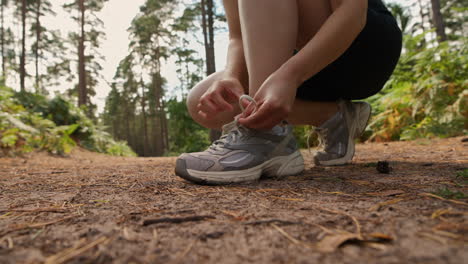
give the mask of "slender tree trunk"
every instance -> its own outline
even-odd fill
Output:
[[[162,119],[161,100],[161,94],[160,73],[159,66],[155,74],[153,82],[154,96],[155,103],[154,116],[153,130],[155,134],[154,136],[155,152],[154,154],[157,156],[162,156],[164,152],[164,134],[163,130]]]
[[[1,47],[2,65],[2,78],[5,83],[6,81],[6,63],[5,44],[5,35],[4,12],[4,7],[5,3],[3,2],[6,0],[1,0],[0,6],[1,4],[0,15],[0,22],[1,24],[0,28],[1,32],[0,31],[1,37],[0,35],[1,41]]]
[[[43,92],[40,85],[39,74],[39,52],[40,48],[39,47],[41,39],[41,25],[40,21],[41,11],[41,0],[35,0],[37,1],[36,20],[36,36],[35,57],[35,80],[36,92],[39,93],[43,93]]]
[[[22,92],[26,91],[25,90],[25,81],[26,71],[25,67],[26,47],[25,43],[26,41],[26,11],[27,13],[26,4],[26,0],[21,0],[22,2],[21,12],[22,22],[22,41],[21,46],[22,50],[20,60],[20,87]]]
[[[80,106],[87,104],[87,90],[86,79],[85,56],[85,44],[84,46],[85,38],[85,33],[84,29],[85,25],[85,11],[84,0],[79,0],[79,9],[81,14],[80,23],[80,35],[78,49],[78,64],[79,76],[78,95],[79,93],[78,104]]]
[[[208,35],[208,46],[207,61],[209,62],[208,73],[209,74],[216,72],[215,60],[214,41],[214,7],[213,0],[206,0],[207,6],[207,11],[208,23],[207,27]]]
[[[447,40],[447,36],[445,30],[445,26],[443,18],[441,11],[440,0],[431,0],[432,11],[433,17],[433,22],[436,29],[436,33],[438,38],[439,43]]]
[[[142,109],[143,125],[143,156],[147,156],[147,147],[149,146],[148,137],[147,122],[145,104],[145,96],[144,85],[143,80],[141,80],[142,92],[141,105]]]
[[[214,16],[213,8],[214,8],[212,0],[201,0],[202,22],[202,27],[204,39],[205,52],[206,62],[206,72],[208,76],[216,71],[215,65],[214,44],[214,20],[213,16]]]
[[[168,151],[170,149],[169,146],[169,141],[168,128],[167,119],[165,111],[165,105],[164,100],[161,100],[161,112],[162,126],[163,138],[164,152]]]
[[[214,43],[214,21],[213,17],[214,15],[213,8],[214,8],[212,0],[201,0],[202,25],[204,40],[206,63],[206,72],[207,76],[215,72],[216,70],[215,66]],[[210,132],[210,140],[213,141],[217,140],[221,134],[219,131],[211,129]]]

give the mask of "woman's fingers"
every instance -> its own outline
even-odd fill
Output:
[[[198,109],[206,113],[215,113],[219,111],[218,107],[209,99],[207,98],[203,98],[198,105]]]
[[[216,92],[212,94],[212,100],[216,105],[217,106],[221,109],[227,111],[231,111],[233,110],[233,106],[229,103],[223,97],[220,93]]]
[[[230,87],[224,86],[224,90],[226,97],[226,99],[230,102],[238,102],[240,97],[243,95],[243,91],[242,93],[240,90],[233,88],[235,87]]]
[[[239,119],[239,122],[243,125],[250,128],[261,130],[266,130],[270,129],[279,123],[286,118],[288,114],[286,110],[269,102],[265,102],[258,107],[257,111],[248,112]]]
[[[272,113],[272,110],[269,104],[263,104],[258,107],[257,111],[254,112],[249,115],[245,115],[245,117],[239,119],[239,122],[243,125],[250,128],[257,128],[257,124],[258,124],[269,118],[269,117]]]

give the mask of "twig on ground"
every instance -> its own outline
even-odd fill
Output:
[[[0,212],[26,212],[30,213],[43,212],[64,213],[69,212],[69,210],[61,208],[56,208],[51,207],[47,208],[43,208],[27,209],[12,209],[0,210]]]
[[[420,196],[423,196],[435,198],[441,200],[453,203],[460,205],[463,205],[468,206],[468,203],[451,199],[446,199],[437,195],[429,193],[421,193]]]
[[[289,240],[293,243],[297,245],[301,244],[301,241],[298,240],[294,238],[282,229],[276,225],[275,224],[271,224],[272,227],[274,228]]]
[[[347,213],[340,211],[330,209],[315,205],[313,205],[317,208],[321,210],[326,211],[331,213],[343,215],[349,217],[354,223],[356,227],[356,235],[357,235],[359,239],[363,239],[362,236],[361,230],[361,226],[358,220],[353,216]]]
[[[268,219],[266,220],[260,220],[248,222],[244,223],[244,225],[253,225],[270,224],[276,224],[287,225],[291,225],[304,224],[301,222],[295,222],[286,220],[276,219]]]
[[[193,240],[185,249],[181,254],[176,257],[173,262],[175,263],[179,263],[190,251],[195,244],[197,240]]]
[[[38,228],[54,224],[60,222],[77,217],[77,215],[72,215],[66,217],[54,220],[47,222],[38,223],[32,224],[21,224],[9,230],[3,231],[5,232],[0,233],[0,237],[1,237],[9,233],[17,231],[24,229],[31,228]]]
[[[180,217],[170,218],[166,218],[148,219],[143,221],[142,225],[145,226],[162,223],[169,223],[178,224],[186,222],[190,222],[201,221],[209,219],[215,219],[215,217],[214,216],[206,215],[201,215],[199,216]]]
[[[390,201],[381,202],[375,205],[370,208],[369,207],[369,211],[376,211],[380,209],[382,207],[388,205],[395,204],[404,200],[406,200],[403,198],[396,198],[398,199],[388,200]]]
[[[84,240],[79,242],[77,245],[71,248],[65,250],[55,255],[51,256],[46,259],[45,264],[57,264],[64,263],[71,259],[80,255],[98,245],[102,243],[108,242],[110,239],[104,236],[103,236],[90,243]]]

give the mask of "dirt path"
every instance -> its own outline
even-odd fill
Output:
[[[363,263],[466,263],[468,256],[468,199],[461,197],[461,193],[467,193],[468,143],[460,137],[442,140],[367,144],[359,145],[353,165],[330,168],[313,168],[308,161],[307,171],[302,175],[280,180],[264,180],[254,183],[220,187],[206,187],[194,185],[174,176],[173,169],[175,158],[116,158],[77,150],[67,159],[36,153],[28,158],[0,159],[0,263],[84,263]],[[393,169],[389,175],[377,172],[375,162],[387,159]],[[309,160],[308,152],[304,152],[305,158]]]

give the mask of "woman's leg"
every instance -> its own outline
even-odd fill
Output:
[[[307,43],[309,39],[313,37],[331,13],[331,8],[328,0],[300,0],[294,1],[286,0],[240,0],[239,7],[244,48],[249,75],[249,93],[252,97],[268,76],[275,71],[287,60],[292,56],[295,48],[300,48]],[[337,110],[337,104],[333,102],[313,102],[301,100],[296,100],[288,121],[296,125],[320,125],[331,117]],[[236,106],[235,112],[225,112],[210,120],[204,118],[198,115],[197,107],[199,99],[211,85],[214,81],[219,80],[222,73],[218,72],[209,76],[193,88],[188,97],[187,103],[190,114],[195,121],[208,128],[220,129],[225,124],[231,122],[240,111]],[[325,87],[316,87],[318,93]]]
[[[331,7],[328,0],[317,0],[313,1],[307,0],[286,1],[282,0],[239,0],[240,19],[244,48],[249,76],[249,94],[253,96],[267,78],[292,56],[295,48],[300,48],[310,40],[320,28],[331,13]],[[294,124],[320,125],[331,117],[337,110],[337,104],[333,102],[311,102],[300,100],[296,100],[288,121]],[[317,93],[327,87],[315,87]]]

